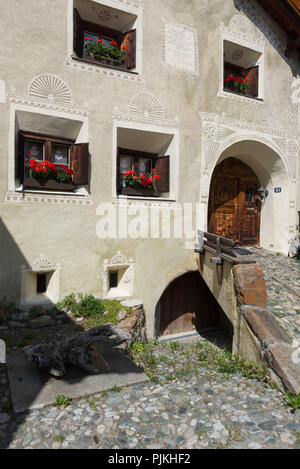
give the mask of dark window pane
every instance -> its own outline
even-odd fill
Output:
[[[151,172],[152,166],[152,160],[148,158],[139,158],[139,170],[140,174],[149,173]]]
[[[113,272],[109,272],[109,288],[114,288],[118,286],[118,271],[111,271]]]
[[[24,149],[25,153],[24,158],[25,156],[25,162],[29,162],[31,158],[42,162],[44,159],[44,144],[35,142],[36,141],[25,140],[25,145]]]
[[[69,165],[69,148],[65,146],[57,145],[52,145],[52,161],[54,164],[58,164]]]
[[[46,287],[46,274],[38,274],[37,277],[37,293],[45,293],[47,288]]]
[[[122,174],[126,173],[129,169],[133,169],[133,157],[131,156],[120,156],[120,168],[121,174]]]
[[[98,42],[99,36],[96,34],[88,32],[85,31],[84,34],[84,52],[86,48],[86,45],[90,43],[93,44],[98,44]]]

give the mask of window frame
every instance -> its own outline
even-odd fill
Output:
[[[52,162],[57,165],[61,164],[59,163],[54,163],[52,156],[52,146],[56,145],[59,146],[63,146],[68,147],[68,164],[61,163],[69,168],[71,167],[71,148],[75,141],[70,139],[65,139],[53,137],[46,135],[33,133],[22,131],[18,132],[21,134],[24,140],[24,146],[26,141],[35,141],[43,144],[44,148],[44,152],[43,154],[44,158],[43,161],[47,161]],[[25,153],[25,148],[23,148],[23,153],[24,165],[26,164]]]
[[[263,41],[256,43],[250,40],[246,40],[238,35],[232,34],[232,32],[222,31],[220,35],[220,57],[219,55],[221,73],[219,75],[219,90],[217,96],[220,97],[235,98],[239,100],[247,101],[251,100],[264,101],[264,97],[265,93],[264,89],[265,75],[265,42]],[[256,65],[258,68],[258,93],[256,97],[232,90],[224,87],[224,77],[225,55],[225,41],[233,43],[238,47],[241,47],[252,50],[260,54],[260,58],[258,60]]]
[[[122,156],[131,156],[133,159],[133,169],[136,174],[141,174],[139,168],[139,161],[142,157],[148,159],[152,161],[150,172],[156,165],[152,163],[157,161],[159,155],[152,153],[126,149],[119,147],[117,149],[117,182],[116,180],[117,188],[117,195],[133,195],[142,196],[157,197],[161,194],[155,189],[147,189],[142,187],[137,189],[125,187],[122,184],[122,177],[120,164],[120,160]]]
[[[137,13],[130,12],[135,15],[136,16],[136,20],[134,24],[134,29],[130,29],[124,32],[106,27],[98,24],[87,21],[81,18],[79,13],[73,1],[73,25],[72,29],[73,33],[73,40],[71,56],[73,59],[94,64],[106,68],[110,68],[135,74],[139,74],[142,70],[138,70],[141,66],[141,46],[137,51],[137,39],[139,36],[139,43],[141,39],[140,27],[141,29],[141,22]],[[107,58],[99,59],[89,56],[85,53],[84,39],[86,30],[99,37],[104,37],[116,41],[119,49],[124,45],[130,49],[126,59],[123,63],[119,63],[117,60]],[[124,9],[123,12],[126,13],[130,11]],[[83,36],[80,38],[79,34]]]

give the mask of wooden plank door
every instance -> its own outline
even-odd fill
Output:
[[[160,335],[168,335],[206,328],[217,325],[219,320],[219,316],[220,308],[218,304],[202,278],[198,272],[190,272],[172,281],[163,294],[159,302],[159,312],[160,322],[159,331]]]
[[[213,173],[210,190],[208,217],[208,231],[215,234],[233,239],[238,245],[254,245],[259,244],[261,203],[258,191],[260,184],[259,180],[253,170],[236,158],[228,158],[218,165]]]
[[[210,214],[208,227],[208,231],[215,234],[232,239],[237,242],[239,241],[238,236],[238,231],[236,228],[238,222],[237,218],[238,210],[237,212],[238,200],[238,188],[239,180],[232,178],[226,178],[218,176],[213,179],[212,183],[210,199],[210,208],[209,210]]]
[[[250,177],[248,178],[243,178],[241,182],[241,189],[238,196],[238,208],[239,232],[240,244],[247,245],[256,245],[259,243],[260,225],[260,215],[261,203],[260,198],[256,195],[258,194],[259,184],[256,178]]]

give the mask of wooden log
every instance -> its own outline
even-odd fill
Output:
[[[93,362],[92,351],[92,346],[97,342],[102,342],[110,343],[113,347],[122,345],[125,341],[126,344],[132,340],[131,335],[122,329],[115,328],[109,325],[98,327],[79,333],[56,344],[41,344],[25,347],[23,350],[26,357],[37,364],[41,368],[48,369],[51,374],[56,377],[62,377],[66,372],[67,365],[72,365],[81,369],[91,374],[98,374],[102,372],[90,362]]]

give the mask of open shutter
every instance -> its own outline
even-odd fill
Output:
[[[159,176],[159,180],[156,183],[157,190],[161,193],[168,192],[170,191],[170,156],[163,156],[157,158],[155,165],[156,174]]]
[[[73,28],[73,48],[78,57],[82,57],[83,55],[84,39],[84,33],[82,21],[77,9],[74,9],[73,14],[74,21]]]
[[[71,147],[71,166],[74,173],[73,176],[73,182],[77,185],[89,185],[89,143],[83,143],[81,144],[76,144]]]
[[[120,162],[120,152],[121,151],[117,150],[117,157],[116,174],[116,184],[117,192],[119,192],[121,188],[121,179]]]
[[[15,172],[17,179],[18,177],[21,183],[22,183],[24,179],[24,173],[25,169],[24,164],[25,164],[24,157],[24,139],[25,141],[23,134],[19,131],[18,138],[18,149],[17,156],[15,160],[15,164],[16,172]]]
[[[255,66],[244,70],[248,79],[252,79],[251,83],[251,87],[250,92],[251,96],[256,97],[258,96],[258,88],[259,70],[259,66]]]
[[[136,68],[136,30],[131,30],[121,35],[121,50],[123,46],[127,47],[129,52],[128,53],[126,60],[127,67],[128,69],[132,69]]]

